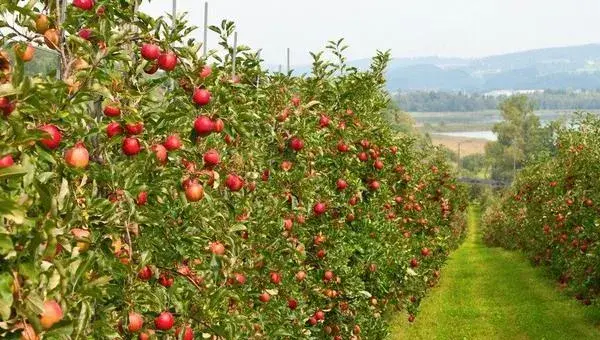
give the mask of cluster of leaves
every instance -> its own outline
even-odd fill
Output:
[[[314,54],[313,74],[302,77],[263,73],[256,52],[239,45],[234,76],[229,40],[235,26],[227,21],[211,29],[219,34],[224,51],[211,51],[206,59],[197,56],[201,46],[186,36],[192,31],[182,18],[172,28],[163,18],[153,19],[138,11],[132,2],[117,0],[92,1],[92,10],[82,9],[89,0],[68,6],[64,22],[58,19],[54,2],[33,1],[0,3],[0,14],[13,16],[19,25],[5,39],[24,39],[33,44],[45,43],[36,21],[45,12],[51,25],[65,38],[54,48],[62,59],[61,78],[24,75],[24,59],[15,58],[3,74],[0,97],[7,104],[0,125],[0,157],[12,159],[0,168],[0,257],[0,336],[10,338],[178,338],[189,339],[191,333],[178,331],[186,327],[198,337],[218,339],[301,338],[383,338],[388,330],[382,313],[392,306],[414,314],[426,289],[436,283],[442,263],[464,236],[464,191],[458,187],[442,154],[431,148],[414,148],[414,139],[394,135],[379,114],[389,104],[382,76],[390,55],[378,52],[370,69],[363,72],[345,66],[339,41],[331,44],[339,63],[326,62],[322,54]],[[153,44],[178,55],[176,68],[154,73],[156,62],[139,57],[141,43]],[[62,138],[56,147],[48,147],[49,134],[39,130],[50,123],[58,128]],[[224,125],[202,134],[193,126],[197,117]],[[125,141],[123,126],[141,144],[141,152]],[[166,319],[154,319],[165,311],[175,318],[172,329]],[[210,99],[195,100],[199,88],[210,91]],[[73,147],[89,151],[89,164],[79,151],[74,157]],[[202,185],[201,194],[191,195],[186,188]],[[171,137],[167,160],[160,154]]]
[[[600,202],[598,173],[600,161],[600,121],[596,116],[579,116],[573,124],[574,128],[564,128],[559,131],[556,143],[557,153],[554,157],[529,165],[520,172],[510,191],[499,201],[494,203],[487,211],[485,217],[485,240],[492,245],[498,245],[511,249],[521,249],[537,264],[548,266],[551,273],[580,300],[585,304],[590,304],[599,291],[600,285],[600,277],[598,255],[600,251],[599,238],[598,202]]]

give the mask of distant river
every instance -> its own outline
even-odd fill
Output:
[[[456,137],[472,138],[483,139],[491,141],[495,141],[497,140],[497,136],[490,130],[485,130],[487,131],[471,131],[455,132],[433,133],[430,134],[434,135],[438,135]]]

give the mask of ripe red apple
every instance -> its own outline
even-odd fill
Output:
[[[110,104],[105,106],[103,111],[106,116],[111,117],[115,117],[120,115],[121,113],[121,111],[117,103],[112,103]]]
[[[82,142],[77,142],[75,146],[67,150],[65,154],[65,160],[68,165],[72,167],[79,168],[84,168],[88,166],[89,160],[89,153]]]
[[[220,161],[220,156],[219,154],[216,150],[212,149],[203,154],[203,159],[206,167],[212,167],[218,165]]]
[[[0,97],[0,110],[2,110],[3,114],[7,117],[13,112],[16,107],[16,105],[14,101],[11,102],[8,97]]]
[[[332,271],[328,270],[329,271],[325,271],[323,277],[323,281],[327,282],[331,281],[334,277],[334,273]]]
[[[161,273],[159,276],[158,283],[167,288],[171,287],[172,286],[174,282],[174,278],[171,276],[164,273]]]
[[[348,152],[349,148],[343,141],[339,141],[337,145],[337,150],[340,152]]]
[[[54,300],[49,300],[43,303],[43,311],[40,318],[40,322],[41,326],[45,329],[49,329],[56,323],[63,319],[63,312],[61,306]]]
[[[106,133],[109,138],[111,138],[117,135],[118,135],[122,134],[123,130],[121,126],[118,122],[114,122],[114,121],[108,124],[106,128]]]
[[[125,128],[126,131],[128,135],[137,135],[142,133],[144,129],[144,127],[143,122],[139,122],[135,123],[126,123]]]
[[[94,7],[95,3],[94,0],[73,0],[73,6],[83,10],[90,10]]]
[[[151,279],[153,274],[152,269],[148,266],[144,266],[143,268],[139,270],[138,274],[138,278],[143,281],[147,281]]]
[[[328,127],[330,123],[330,118],[323,114],[320,116],[319,125],[321,128]]]
[[[412,323],[413,321],[414,323],[415,318],[416,317],[412,314],[410,314],[408,318],[408,321]]]
[[[185,188],[185,195],[188,201],[191,202],[196,202],[202,200],[204,196],[204,192],[203,187],[202,185],[195,181],[190,182]]]
[[[150,335],[147,333],[140,333],[138,337],[138,340],[148,340],[150,339]]]
[[[410,262],[410,266],[413,268],[417,268],[419,265],[419,263],[417,259],[416,258],[412,258]]]
[[[209,246],[211,252],[216,255],[219,256],[220,256],[224,255],[225,251],[225,246],[221,243],[217,241],[215,242],[211,242]]]
[[[391,146],[390,149],[391,153],[395,155],[397,152],[398,151],[398,147],[396,146]]]
[[[422,256],[426,257],[430,255],[431,253],[429,249],[425,247],[426,248],[422,248],[421,251]]]
[[[196,88],[194,91],[192,100],[198,105],[201,106],[209,104],[211,99],[211,94],[209,90],[202,88]]]
[[[208,78],[211,75],[212,71],[211,67],[207,65],[205,65],[201,71],[200,73],[200,77],[204,79]]]
[[[47,124],[40,127],[40,130],[50,134],[50,136],[45,138],[40,141],[45,147],[51,150],[56,149],[59,145],[62,138],[62,136],[60,132],[56,126],[51,124]]]
[[[236,192],[242,189],[244,184],[244,183],[243,179],[239,176],[235,174],[229,174],[226,179],[225,185],[228,187],[230,191]]]
[[[369,183],[369,189],[372,191],[376,191],[380,189],[380,182],[376,180],[374,180]]]
[[[163,312],[158,316],[154,319],[155,328],[159,330],[168,330],[172,328],[174,324],[175,320],[173,316],[170,312],[164,311],[166,312]]]
[[[242,285],[245,284],[246,280],[246,276],[240,273],[235,273],[234,276],[235,276],[235,280],[238,284]]]
[[[326,212],[327,208],[326,204],[321,202],[317,202],[313,207],[313,210],[314,214],[318,216],[323,214]]]
[[[141,52],[142,58],[143,58],[150,61],[158,59],[160,55],[160,50],[159,46],[156,45],[151,43],[144,43],[141,48]]]
[[[168,156],[166,148],[162,145],[161,144],[157,144],[152,147],[152,151],[155,153],[157,161],[161,164],[165,164],[167,162],[167,158]]]
[[[288,307],[292,310],[294,310],[296,309],[298,304],[297,302],[298,301],[292,298],[289,298],[287,302],[288,303]]]
[[[122,146],[122,150],[124,154],[128,156],[132,156],[136,155],[140,152],[141,148],[141,147],[140,143],[138,139],[134,137],[128,137],[123,140]]]
[[[171,51],[168,51],[163,53],[159,55],[158,60],[158,64],[159,68],[166,71],[170,71],[174,69],[176,67],[177,61],[177,57],[175,53]]]
[[[81,38],[85,40],[89,40],[92,34],[92,30],[88,28],[83,28],[79,30],[78,35]]]
[[[270,275],[270,281],[274,284],[280,284],[281,282],[281,277],[279,273],[275,272],[271,272]]]
[[[298,271],[295,276],[296,280],[300,282],[302,282],[306,277],[306,272],[304,271]]]
[[[314,313],[314,317],[319,321],[325,320],[325,314],[322,310],[318,310]]]
[[[326,255],[326,251],[323,249],[319,249],[316,254],[319,259],[323,259]]]
[[[190,326],[186,326],[183,335],[183,340],[193,340],[194,338],[194,334],[193,330]],[[175,334],[176,338],[179,339],[180,339],[181,328],[177,328]]]
[[[214,132],[219,133],[223,131],[224,127],[224,123],[222,119],[218,118],[214,121]]]
[[[292,97],[291,101],[294,106],[297,107],[299,106],[301,101],[299,97],[297,96],[293,96],[295,97]]]
[[[129,320],[128,327],[129,332],[133,332],[131,333],[137,332],[142,329],[143,325],[143,318],[141,314],[133,312],[129,312],[128,319]]]
[[[373,165],[375,169],[379,170],[383,169],[384,165],[382,161],[380,160],[376,160]]]
[[[267,292],[264,292],[259,295],[259,300],[264,303],[270,302],[269,301],[271,297]]]
[[[304,141],[301,139],[297,137],[293,137],[290,141],[290,147],[295,151],[301,151],[304,146]]]
[[[136,203],[139,207],[140,206],[146,205],[147,201],[148,195],[147,191],[140,191],[137,196]]]
[[[358,159],[362,162],[366,162],[368,160],[368,156],[366,152],[362,152],[358,154]]]
[[[310,316],[312,317],[309,317],[308,322],[310,326],[313,326],[317,325],[318,321],[314,316]]]
[[[293,226],[293,221],[290,219],[284,219],[284,229],[287,231],[291,231]]]
[[[181,148],[182,144],[179,135],[175,134],[168,136],[163,144],[165,148],[169,151],[177,150],[177,149]]]
[[[198,135],[202,136],[206,136],[213,132],[215,128],[214,123],[209,117],[205,116],[201,116],[197,117],[194,123],[194,129]]]
[[[340,191],[342,191],[346,189],[348,185],[346,181],[343,179],[338,179],[336,183],[337,189]]]
[[[9,154],[2,157],[0,157],[0,169],[2,168],[6,168],[11,166],[15,163],[14,162],[12,155]]]

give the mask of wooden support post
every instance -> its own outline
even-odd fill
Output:
[[[287,53],[286,53],[287,55],[286,57],[287,61],[287,65],[286,72],[289,76],[290,70],[290,48],[287,48]]]
[[[233,52],[232,55],[232,80],[236,73],[236,64],[237,46],[237,32],[234,32]]]

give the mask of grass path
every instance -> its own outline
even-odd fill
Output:
[[[543,269],[532,267],[528,261],[517,252],[512,252],[497,248],[488,248],[482,242],[477,228],[479,213],[478,208],[471,208],[469,212],[469,236],[461,248],[454,252],[442,271],[442,278],[438,286],[430,291],[421,306],[420,312],[413,324],[409,324],[405,315],[401,315],[394,319],[391,339],[543,339],[547,340],[600,339],[600,308],[585,307],[558,291],[552,281],[543,274]]]

